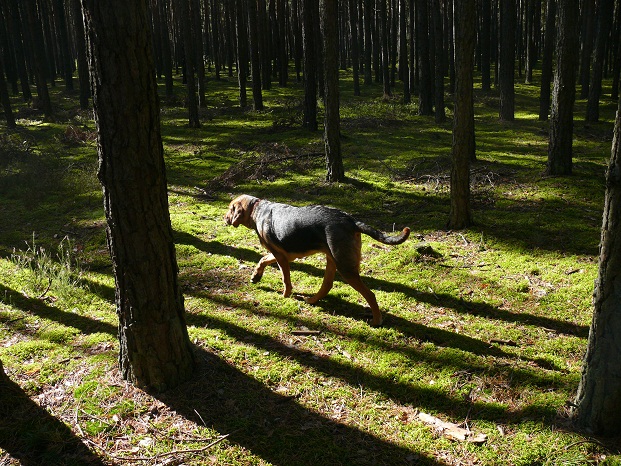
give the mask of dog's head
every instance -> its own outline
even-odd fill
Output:
[[[259,200],[258,198],[248,195],[241,195],[233,200],[230,204],[227,212],[224,218],[226,224],[238,227],[240,224],[250,228],[251,214],[254,206]]]

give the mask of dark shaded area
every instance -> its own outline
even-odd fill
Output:
[[[196,353],[200,364],[193,380],[179,388],[159,396],[160,400],[188,419],[215,429],[222,434],[229,434],[227,441],[239,444],[272,464],[281,466],[354,465],[440,465],[444,464],[419,453],[380,439],[371,434],[330,419],[297,403],[295,396],[283,396],[272,391],[263,384],[224,361],[215,354],[201,349]]]
[[[31,400],[23,390],[6,376],[0,363],[0,448],[4,449],[10,456],[20,461],[21,466],[59,465],[76,466],[85,465],[102,465],[106,464],[99,458],[62,422],[51,415],[44,409]]]

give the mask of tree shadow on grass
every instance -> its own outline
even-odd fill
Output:
[[[6,451],[12,458],[16,459],[24,466],[57,465],[103,465],[106,464],[77,437],[73,434],[69,427],[31,400],[25,392],[5,375],[0,362],[0,448]]]
[[[0,283],[0,301],[21,309],[23,312],[56,322],[66,326],[74,327],[84,334],[90,334],[102,332],[117,336],[117,327],[109,323],[101,322],[91,318],[68,312],[47,304],[40,299],[28,297]]]
[[[295,396],[287,396],[276,393],[249,375],[242,372],[213,353],[200,349],[197,354],[199,363],[195,377],[189,382],[158,397],[171,408],[192,421],[215,429],[222,434],[228,434],[227,441],[237,444],[274,465],[393,465],[397,464],[438,465],[443,464],[418,452],[379,438],[373,435],[324,416],[298,403]]]

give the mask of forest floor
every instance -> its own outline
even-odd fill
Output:
[[[0,464],[319,465],[516,465],[621,464],[618,439],[596,439],[573,430],[568,413],[578,385],[591,317],[606,174],[616,103],[603,98],[600,124],[584,124],[584,100],[577,101],[574,134],[574,176],[543,177],[547,154],[548,123],[538,121],[538,85],[517,85],[516,122],[502,123],[497,118],[498,94],[475,92],[477,161],[472,165],[472,204],[475,226],[465,231],[447,231],[452,122],[436,124],[431,117],[417,116],[417,104],[402,104],[399,95],[384,101],[380,85],[362,87],[362,97],[353,97],[349,77],[344,73],[341,92],[342,146],[347,182],[326,184],[321,133],[301,130],[302,90],[297,83],[264,91],[266,110],[258,112],[238,108],[236,79],[210,80],[200,129],[187,128],[184,89],[177,81],[174,98],[162,98],[162,126],[172,222],[190,335],[198,363],[194,379],[157,397],[131,386],[119,376],[114,284],[106,242],[101,191],[96,176],[96,135],[91,111],[79,111],[76,95],[59,86],[51,90],[57,111],[54,121],[46,121],[39,112],[14,99],[19,128],[9,133],[0,121],[0,359],[10,380],[0,392]],[[259,285],[249,283],[252,267],[264,253],[252,231],[224,226],[223,215],[232,196],[243,193],[296,205],[327,203],[387,232],[410,226],[412,239],[392,248],[363,238],[362,276],[376,295],[387,320],[382,329],[368,326],[366,302],[342,281],[315,307],[299,299],[283,298],[278,270],[270,267]],[[325,259],[315,255],[292,266],[293,293],[308,297],[320,287]]]

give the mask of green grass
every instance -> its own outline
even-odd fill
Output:
[[[187,129],[183,87],[177,81],[174,99],[162,99],[162,130],[169,185],[169,201],[189,331],[199,362],[194,379],[156,398],[129,385],[119,376],[113,277],[106,244],[101,193],[97,180],[94,124],[89,112],[78,112],[76,96],[52,88],[59,115],[54,122],[45,121],[14,97],[19,129],[0,135],[0,357],[11,380],[0,401],[0,462],[8,464],[31,460],[81,465],[97,459],[107,463],[148,464],[175,460],[188,464],[274,465],[315,464],[470,464],[499,465],[620,464],[616,445],[572,431],[567,408],[576,391],[591,317],[591,297],[596,270],[606,163],[610,152],[615,103],[603,98],[600,124],[583,124],[584,101],[576,102],[573,177],[544,178],[548,124],[537,121],[537,85],[516,85],[516,122],[504,124],[497,119],[497,95],[475,92],[477,160],[472,167],[473,227],[466,231],[447,231],[452,125],[416,115],[416,104],[402,105],[398,97],[384,102],[379,86],[362,87],[363,96],[353,97],[349,75],[343,74],[341,94],[342,146],[347,178],[345,183],[325,184],[321,134],[300,130],[302,95],[299,84],[264,92],[265,112],[236,108],[236,80],[210,80],[207,107],[201,110],[202,128]],[[222,219],[231,197],[241,192],[292,204],[328,203],[388,232],[410,225],[413,239],[391,249],[364,239],[361,270],[386,316],[386,326],[374,330],[366,323],[363,299],[341,280],[318,306],[282,297],[278,270],[269,267],[259,285],[248,283],[252,268],[264,252],[251,230],[226,227]],[[317,256],[298,261],[291,270],[296,295],[313,295],[322,281],[324,259]],[[420,411],[488,435],[483,445],[451,441],[417,419]],[[320,333],[300,336],[293,331],[311,329]]]

